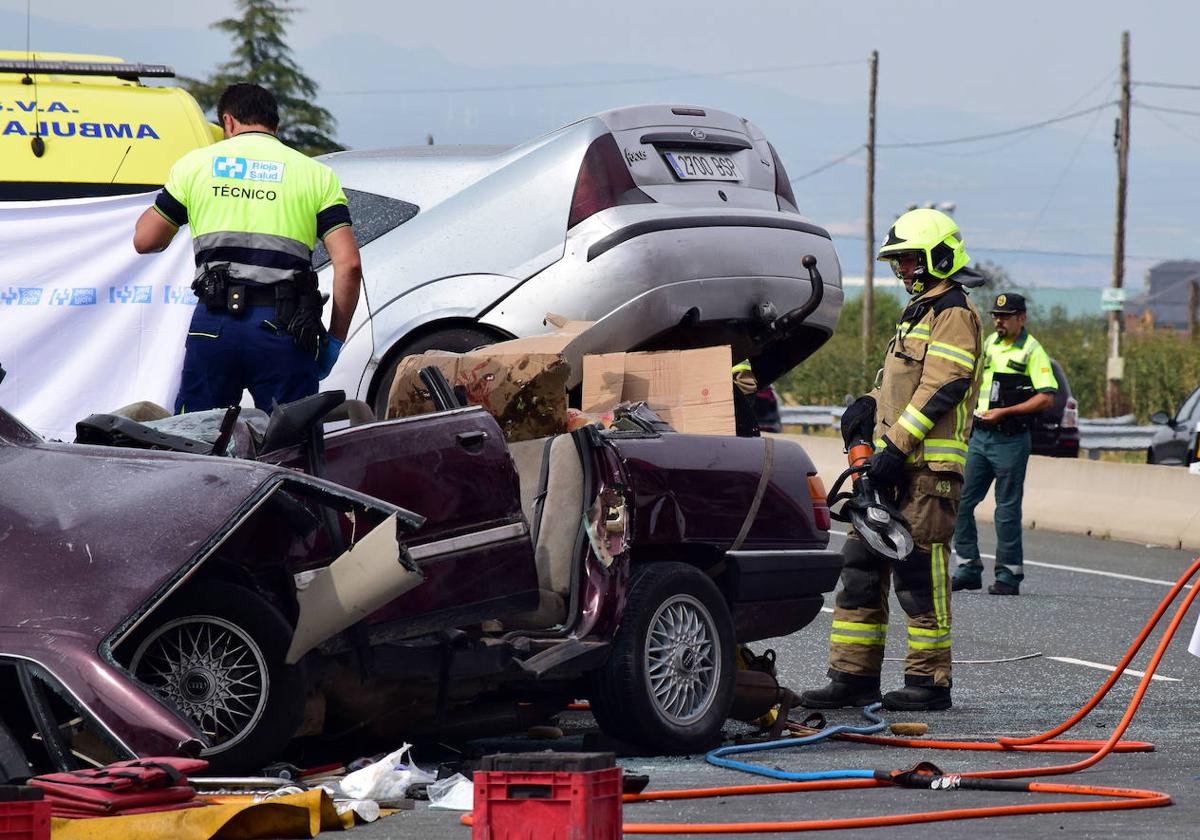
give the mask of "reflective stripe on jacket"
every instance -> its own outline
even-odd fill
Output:
[[[885,354],[880,386],[873,392],[878,408],[875,442],[879,448],[890,442],[904,453],[910,468],[925,466],[936,471],[963,472],[981,368],[982,334],[980,317],[960,284],[946,280],[909,302]]]
[[[999,404],[992,405],[991,387],[994,375],[998,373],[1014,374],[1028,378],[1032,391],[1039,393],[1053,393],[1058,390],[1059,384],[1053,372],[1049,356],[1038,340],[1023,328],[1012,344],[1005,344],[995,332],[984,342],[984,360],[977,409],[981,413]]]

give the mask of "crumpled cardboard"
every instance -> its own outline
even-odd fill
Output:
[[[569,431],[566,386],[572,370],[561,354],[563,350],[590,327],[593,322],[569,320],[549,313],[545,321],[555,328],[550,332],[486,346],[466,353],[431,351],[403,359],[389,393],[388,418],[433,412],[434,406],[418,372],[427,365],[436,365],[452,386],[463,386],[470,404],[480,405],[495,417],[509,442],[534,439]],[[620,403],[644,402],[680,433],[735,435],[731,348],[727,345],[699,349],[595,354],[582,356],[582,412],[586,415],[604,415]]]
[[[623,402],[644,402],[680,433],[727,435],[735,435],[731,348],[726,345],[685,350],[601,354],[584,356],[581,409],[586,414],[602,413]]]
[[[402,359],[389,393],[387,418],[410,416],[435,411],[430,396],[419,376],[419,370],[428,365],[438,366],[452,387],[463,386],[468,403],[481,406],[495,417],[509,443],[567,432],[567,403],[566,384],[571,368],[558,354],[573,338],[589,326],[591,322],[569,321],[558,316],[548,315],[546,320],[556,328],[549,333],[497,343],[465,353],[431,351]]]

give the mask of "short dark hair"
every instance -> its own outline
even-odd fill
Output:
[[[247,83],[236,83],[228,86],[220,97],[217,108],[218,120],[222,119],[224,115],[228,114],[241,123],[248,125],[262,125],[273,131],[277,130],[279,125],[279,113],[277,101],[272,93],[259,85]]]

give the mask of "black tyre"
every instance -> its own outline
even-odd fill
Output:
[[[221,581],[205,581],[191,587],[184,596],[151,617],[151,626],[139,632],[132,644],[131,672],[140,680],[160,692],[191,718],[212,745],[202,753],[215,770],[256,773],[279,757],[301,722],[306,691],[298,668],[284,663],[293,630],[271,603],[249,589]]]
[[[478,347],[495,343],[498,339],[496,335],[481,329],[464,326],[439,330],[409,342],[392,357],[379,381],[379,385],[373,401],[373,407],[377,418],[382,419],[386,416],[387,405],[391,386],[400,363],[405,356],[417,354],[430,350],[443,350],[453,352],[466,352]]]
[[[592,675],[591,706],[598,723],[606,733],[662,754],[695,753],[716,745],[732,704],[735,678],[735,639],[732,621],[725,600],[713,582],[697,569],[682,563],[664,562],[637,567],[633,574],[621,622],[607,663]]]

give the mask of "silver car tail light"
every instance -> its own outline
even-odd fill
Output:
[[[777,197],[778,208],[782,211],[798,212],[798,204],[785,169],[773,145],[768,143],[771,152],[775,176],[775,193]]]
[[[604,134],[592,142],[584,156],[575,185],[568,222],[569,229],[600,211],[623,204],[653,203],[653,199],[637,187],[612,135]]]

